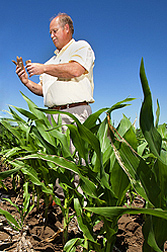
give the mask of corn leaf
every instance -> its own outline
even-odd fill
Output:
[[[157,184],[159,185],[160,191],[159,195],[156,195],[155,193],[155,197],[158,197],[157,201],[157,205],[154,206],[157,207],[161,207],[162,209],[166,209],[167,193],[167,164],[165,164],[160,160],[158,159],[155,163],[153,170],[156,175]]]
[[[140,126],[143,133],[148,143],[150,149],[153,154],[157,157],[159,157],[161,149],[162,141],[162,139],[159,133],[155,127],[154,126],[154,119],[152,105],[152,101],[151,92],[148,83],[147,78],[145,72],[143,60],[142,58],[140,69],[140,77],[143,91],[144,95],[144,101],[143,101],[140,113]]]
[[[3,120],[2,122],[1,120],[2,125],[8,130],[15,136],[22,146],[25,145],[25,140],[21,137],[20,133],[16,127],[14,127],[8,123],[8,122]]]
[[[145,240],[143,246],[143,252],[149,252],[154,251],[161,252],[165,251],[162,249],[162,251],[157,243],[157,240],[159,244],[161,239],[162,241],[162,236],[163,238],[165,233],[165,238],[167,237],[166,232],[167,225],[167,221],[163,219],[152,217],[154,216],[148,216],[148,217],[145,222],[142,230],[143,232],[144,238]],[[158,225],[162,227],[161,228],[160,230],[159,227],[157,231],[158,223],[158,221],[160,225]],[[163,240],[163,244],[162,242],[161,247],[163,247],[164,242],[164,238]],[[156,233],[158,232],[159,233],[158,237],[156,237]],[[165,223],[165,230],[163,227]],[[156,222],[155,220],[156,218]]]
[[[110,219],[111,221],[115,218],[119,218],[120,217],[124,214],[137,214],[141,213],[143,214],[150,215],[161,218],[167,220],[167,210],[163,210],[158,208],[153,209],[145,208],[133,208],[115,207],[85,207],[85,209],[96,214],[103,216],[106,218]]]
[[[13,174],[17,173],[20,169],[20,167],[16,167],[18,168],[14,168],[6,171],[0,172],[0,181],[4,179],[5,179]]]
[[[75,126],[71,124],[72,125],[68,125],[69,130],[70,128],[70,133],[72,141],[78,152],[81,158],[83,158],[86,162],[88,165],[88,150],[86,149],[84,140],[82,139],[78,131],[78,128]]]
[[[74,172],[74,173],[78,174],[80,173],[77,166],[74,162],[68,160],[62,157],[60,157],[53,155],[37,154],[31,154],[33,155],[28,155],[22,158],[18,158],[21,160],[32,159],[41,159],[46,161],[51,162],[57,165],[58,166]],[[51,168],[54,169],[54,167]],[[55,169],[57,169],[56,167]]]
[[[24,118],[21,118],[10,106],[9,109],[12,115],[15,120],[15,121],[20,122],[26,122],[22,119]],[[10,105],[13,107],[15,106]]]
[[[123,100],[119,102],[118,102],[111,107],[107,112],[109,114],[113,111],[117,109],[123,108],[123,107],[131,105],[132,104],[124,104],[126,103],[135,99],[136,98],[127,98]]]
[[[47,131],[48,128],[45,126],[45,121],[41,120],[36,120],[36,124],[37,128],[41,135],[45,140],[46,141],[53,146],[55,146],[55,138],[48,132]],[[50,127],[51,129],[51,124]]]
[[[38,176],[38,173],[36,171],[33,167],[26,164],[25,163],[20,161],[21,160],[27,159],[25,158],[19,158],[17,159],[12,162],[11,162],[13,166],[15,166],[23,172],[23,174],[27,175],[31,182],[36,185],[39,186],[41,186],[43,192],[50,194],[53,194],[53,191],[49,188],[47,188],[43,182],[41,182]]]
[[[72,248],[73,249],[77,248],[75,247],[81,245],[84,241],[84,239],[79,238],[75,238],[70,240],[65,244],[65,245],[63,249],[64,251],[68,252],[72,252]],[[76,251],[75,249],[74,252]]]
[[[94,242],[94,239],[88,228],[88,226],[85,222],[84,224],[84,219],[82,217],[82,209],[78,199],[76,197],[74,200],[74,208],[76,212],[78,222],[79,226],[83,232],[90,241]]]
[[[22,108],[21,108],[14,106],[13,106],[16,110],[24,116],[28,118],[29,119],[34,120],[38,119],[37,118],[34,114],[29,111]]]
[[[70,157],[71,155],[68,142],[67,139],[67,137],[61,132],[55,129],[50,129],[52,130],[48,130],[52,136],[56,139],[58,139],[61,143],[62,151],[64,159],[65,158]]]
[[[109,109],[110,108],[105,108],[101,109],[97,111],[96,112],[91,114],[86,120],[83,124],[85,127],[91,130],[96,124],[97,121],[102,113]]]
[[[158,99],[157,100],[157,105],[156,116],[156,120],[155,125],[157,129],[158,127],[159,120],[160,114],[160,107]]]
[[[80,136],[82,139],[90,144],[97,154],[97,156],[101,164],[101,155],[100,146],[99,142],[97,138],[90,130],[80,123],[80,121],[72,114],[68,112],[58,111],[59,110],[54,111],[53,109],[46,109],[38,108],[38,110],[42,111],[49,114],[65,114],[72,118],[75,122],[76,123],[78,128],[78,132],[80,133]]]
[[[0,209],[0,214],[3,215],[4,215],[8,222],[12,227],[13,228],[17,230],[21,230],[21,228],[22,228],[13,216],[7,211],[6,210]]]
[[[31,111],[34,116],[40,120],[46,121],[45,122],[47,126],[50,126],[50,122],[49,121],[43,112],[38,109],[37,104],[36,106],[34,102],[33,102],[26,96],[21,92],[21,93],[23,97],[27,103],[30,111]]]

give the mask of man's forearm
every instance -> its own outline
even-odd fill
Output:
[[[41,85],[34,82],[30,80],[27,80],[29,81],[25,84],[24,84],[30,91],[39,96],[43,96],[43,92],[42,87]]]
[[[73,78],[78,77],[85,73],[85,68],[80,65],[79,63],[75,62],[71,62],[69,63],[61,64],[55,65],[57,64],[45,65],[44,68],[44,73],[60,78]]]

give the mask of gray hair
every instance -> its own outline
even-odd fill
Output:
[[[51,19],[52,21],[55,17],[59,17],[59,22],[62,27],[64,27],[67,23],[69,25],[69,29],[70,29],[72,36],[74,33],[74,29],[73,22],[70,16],[65,13],[59,13],[59,14],[55,16],[52,18]]]

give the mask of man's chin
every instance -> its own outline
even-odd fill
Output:
[[[52,40],[55,46],[58,47],[56,46],[57,44],[57,40]]]

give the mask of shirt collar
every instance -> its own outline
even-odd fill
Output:
[[[67,44],[59,51],[57,48],[54,52],[56,55],[57,56],[61,53],[65,51],[74,41],[73,37],[68,43],[69,44]]]

